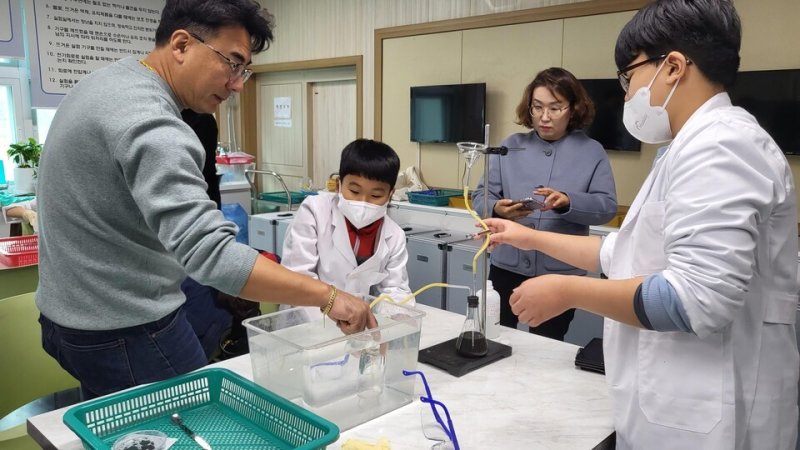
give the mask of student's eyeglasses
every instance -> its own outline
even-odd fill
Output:
[[[432,398],[432,394],[424,373],[420,371],[412,371],[402,370],[404,376],[420,375],[427,396],[420,396],[420,402],[430,404],[430,410],[424,408],[421,413],[423,433],[427,438],[438,442],[432,446],[432,450],[460,450],[454,427],[447,407],[441,402]],[[440,411],[444,413],[444,418],[441,416]]]
[[[210,49],[224,59],[226,63],[230,66],[231,71],[230,76],[230,81],[235,81],[241,78],[242,82],[246,82],[252,74],[252,70],[245,68],[245,65],[234,61],[210,45],[206,43],[202,38],[195,34],[190,32],[189,34],[203,45]]]
[[[564,106],[552,105],[546,107],[542,105],[535,104],[530,108],[530,113],[535,117],[542,117],[546,111],[550,119],[556,119],[562,116],[565,111],[569,109],[569,105]]]
[[[644,65],[650,63],[666,58],[666,54],[654,57],[632,64],[618,71],[617,74],[618,78],[623,90],[627,93],[630,85],[630,77],[628,74],[628,72],[636,68]]]

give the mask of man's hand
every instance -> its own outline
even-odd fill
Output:
[[[346,334],[352,334],[360,332],[367,328],[372,329],[377,328],[378,324],[367,303],[362,299],[342,291],[338,291],[328,316],[335,320],[339,328]]]

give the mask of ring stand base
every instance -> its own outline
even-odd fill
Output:
[[[428,364],[443,370],[456,377],[460,377],[470,372],[504,358],[512,355],[512,349],[510,346],[489,340],[487,340],[487,346],[488,350],[487,354],[481,357],[474,358],[464,356],[458,353],[456,347],[457,337],[453,339],[437,344],[419,351],[418,360],[419,362]]]

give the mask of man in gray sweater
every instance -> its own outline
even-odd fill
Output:
[[[225,219],[208,196],[202,173],[204,150],[192,129],[182,121],[180,111],[186,107],[198,112],[211,112],[232,93],[240,91],[250,74],[251,55],[264,50],[272,39],[271,15],[253,0],[167,0],[156,34],[156,46],[145,58],[127,57],[87,76],[63,99],[53,121],[39,171],[40,280],[36,296],[45,350],[79,381],[86,399],[188,372],[207,364],[204,352],[183,311],[184,296],[179,285],[188,276],[227,293],[249,299],[320,307],[346,334],[377,326],[365,302],[326,284],[288,270],[259,255],[253,248],[235,242],[235,225]]]

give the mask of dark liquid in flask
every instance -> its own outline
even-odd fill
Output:
[[[458,341],[459,345],[457,349],[458,353],[464,356],[471,357],[480,357],[486,355],[488,350],[485,335],[479,332],[472,331],[468,332],[465,332],[461,334]]]

